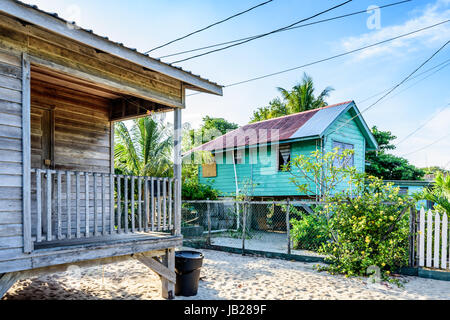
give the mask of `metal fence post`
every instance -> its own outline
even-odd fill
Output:
[[[287,252],[290,256],[291,252],[291,247],[290,228],[290,202],[288,198],[286,202],[287,203],[286,212],[286,222],[287,240]]]
[[[246,204],[244,201],[243,206],[243,214],[242,233],[242,255],[246,254],[245,253],[245,245],[246,227]]]
[[[211,245],[211,220],[210,203],[208,199],[207,204],[207,211],[208,227],[208,233],[207,244],[210,245]]]

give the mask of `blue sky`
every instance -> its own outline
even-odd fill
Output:
[[[289,88],[297,83],[305,71],[313,77],[318,91],[330,85],[335,89],[327,101],[331,104],[354,99],[361,111],[381,96],[364,100],[398,83],[417,67],[450,38],[450,22],[443,25],[379,47],[298,70],[238,86],[225,89],[223,97],[201,94],[188,97],[183,121],[197,127],[205,115],[225,118],[240,125],[246,124],[256,108],[267,105],[270,100],[278,95],[277,87]],[[369,28],[367,22],[374,15],[367,13],[339,20],[276,34],[241,46],[178,64],[184,68],[223,85],[286,69],[324,58],[450,19],[450,0],[414,0],[408,3],[380,10],[380,28]],[[26,0],[45,10],[57,13],[64,18],[75,21],[81,26],[141,51],[145,51],[253,6],[264,1],[260,0],[173,0],[169,1],[143,0]],[[399,142],[418,127],[427,123],[420,131],[399,145],[394,154],[404,156],[417,166],[441,165],[450,168],[450,65],[435,73],[430,72],[409,82],[395,91],[391,96],[362,115],[370,126],[376,125],[382,130],[391,130],[398,138]],[[344,1],[275,0],[266,5],[225,23],[151,53],[156,57],[185,50],[271,31],[326,9]],[[366,9],[371,5],[383,6],[396,0],[359,0],[350,3],[319,18],[326,18]],[[425,66],[422,71],[450,59],[450,44]],[[179,60],[175,57],[164,60],[170,62]],[[439,139],[437,143],[423,149]]]

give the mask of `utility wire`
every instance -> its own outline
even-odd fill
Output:
[[[414,85],[424,80],[430,76],[450,65],[450,59],[448,59],[414,76],[409,79],[408,78],[408,82],[415,79],[424,74],[428,73],[428,72],[437,68],[441,66],[443,66],[443,67],[437,70],[428,76],[416,82]],[[358,104],[361,104],[369,100],[386,92],[390,90],[392,87],[389,88],[384,90],[380,92],[362,100],[358,100]],[[400,93],[405,91],[409,88],[411,88],[411,86],[406,89],[400,92]]]
[[[251,39],[254,39],[262,34],[252,36],[239,39],[220,43],[215,44],[198,48],[170,54],[163,56],[157,58],[161,59],[170,57],[184,54],[203,50],[238,42]],[[367,9],[347,14],[330,18],[304,24],[297,26],[295,26],[278,31],[278,32],[282,32],[292,30],[326,22],[344,18],[351,16],[360,14],[367,13]],[[401,4],[413,1],[411,0],[406,0],[394,3],[378,7],[381,9]]]
[[[347,0],[347,1],[323,11],[322,11],[307,18],[302,19],[296,22],[284,27],[268,32],[240,42],[221,48],[213,50],[176,61],[170,63],[173,64],[178,63],[186,61],[203,56],[207,55],[224,50],[237,46],[247,43],[260,38],[265,37],[274,33],[276,33],[284,30],[321,15],[338,8],[352,1],[353,0]]]
[[[346,125],[351,121],[362,114],[363,113],[371,109],[396,89],[404,83],[426,64],[435,56],[447,46],[450,42],[450,40],[449,40],[435,52],[425,61],[411,73],[404,79],[385,94],[380,98],[362,111],[358,113],[339,127],[331,132],[332,133],[333,133],[339,130]]]
[[[443,107],[440,111],[429,119],[424,123],[414,130],[414,131],[409,134],[399,142],[396,144],[395,145],[396,147],[408,139],[424,127],[430,122],[434,119],[445,110],[450,106],[450,103],[447,104],[447,105]]]
[[[429,26],[407,33],[388,39],[369,45],[365,46],[333,56],[319,60],[295,67],[272,73],[257,77],[225,85],[224,88],[227,88],[255,81],[274,76],[292,71],[310,66],[331,60],[344,56],[349,55],[373,47],[386,43],[420,32],[449,22],[449,19],[439,23]],[[202,93],[194,93],[186,96],[191,96],[200,94]]]
[[[436,144],[450,136],[450,134],[445,135],[447,136],[442,137],[435,141],[419,149],[409,153],[405,154],[404,154],[400,157],[403,157],[411,155],[424,150]]]
[[[147,54],[153,51],[164,47],[168,45],[186,38],[206,30],[212,27],[220,24],[239,16],[251,11],[257,8],[265,5],[273,1],[274,0],[270,0],[259,4],[246,10],[233,15],[227,18],[212,24],[181,37],[154,48],[144,53]]]

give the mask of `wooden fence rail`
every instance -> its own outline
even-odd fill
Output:
[[[420,210],[418,227],[419,239],[418,247],[419,257],[419,266],[440,269],[450,269],[450,265],[449,248],[450,244],[448,235],[449,231],[448,226],[448,217],[446,213],[433,212],[429,209],[427,213],[423,208]]]
[[[32,238],[38,243],[65,239],[97,237],[115,234],[122,234],[142,232],[160,232],[173,231],[175,218],[173,217],[175,200],[174,189],[175,180],[170,178],[164,178],[142,177],[96,173],[49,170],[32,169],[32,219],[33,223]]]

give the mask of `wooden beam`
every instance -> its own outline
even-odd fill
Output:
[[[181,109],[175,109],[174,112],[174,177],[176,181],[175,186],[174,195],[175,199],[174,214],[174,219],[175,235],[181,235],[181,190],[182,168],[181,143],[182,131],[182,114]]]
[[[135,257],[138,261],[142,263],[151,269],[155,272],[161,277],[173,283],[177,282],[176,281],[176,276],[175,271],[171,270],[172,264],[172,262],[169,262],[170,266],[165,265],[168,263],[164,264],[154,258],[150,256],[146,256],[145,254],[137,254],[139,255],[135,255]],[[168,249],[165,251],[173,251],[173,249]],[[170,258],[170,256],[168,260],[172,260]],[[173,264],[173,268],[174,270],[174,265]],[[174,257],[173,255],[173,259],[174,261]]]
[[[25,52],[22,57],[22,159],[23,161],[22,166],[23,170],[22,174],[23,202],[23,226],[24,248],[24,253],[31,253],[33,250],[33,245],[31,235],[31,154],[31,126],[30,124],[31,120],[30,116],[31,102],[31,92],[30,94],[31,87],[30,83],[31,77],[31,69],[29,60],[27,55]]]
[[[9,289],[19,280],[21,279],[21,273],[19,272],[10,272],[12,273],[8,273],[1,275],[0,276],[0,299],[4,296]]]
[[[149,89],[139,88],[134,86],[128,85],[111,80],[85,72],[68,67],[57,63],[42,59],[38,57],[29,55],[29,58],[32,63],[39,66],[48,68],[57,71],[66,75],[71,75],[94,84],[101,85],[111,90],[127,95],[131,95],[145,99],[151,100],[164,105],[176,108],[183,108],[184,106],[182,103],[175,101],[160,93]]]

